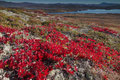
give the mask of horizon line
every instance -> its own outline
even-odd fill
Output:
[[[19,3],[29,3],[42,4],[95,4],[108,3],[116,4],[120,4],[120,3],[109,2],[105,2],[95,3],[78,3],[74,2],[76,3],[72,2],[27,2],[26,1],[24,2],[25,1],[21,2],[17,1],[19,2],[13,1],[3,1],[6,2]]]

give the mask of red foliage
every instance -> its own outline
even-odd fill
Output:
[[[77,60],[77,59],[84,58],[90,59],[92,61],[98,66],[101,68],[105,67],[103,66],[110,68],[109,65],[116,66],[119,64],[119,60],[118,62],[116,61],[120,59],[119,58],[120,53],[114,50],[112,50],[108,47],[105,46],[100,43],[96,44],[95,42],[97,41],[90,39],[87,40],[90,41],[86,43],[86,41],[87,39],[79,37],[77,42],[73,41],[74,40],[69,40],[66,36],[61,33],[57,31],[53,27],[39,26],[36,28],[43,28],[42,30],[48,33],[50,33],[45,36],[46,37],[46,41],[43,41],[39,39],[17,39],[16,40],[15,35],[12,35],[7,38],[5,37],[1,37],[0,39],[0,43],[5,43],[9,41],[10,42],[16,45],[16,47],[12,50],[16,52],[8,58],[8,59],[4,61],[0,61],[0,68],[6,68],[6,67],[17,72],[18,78],[22,79],[23,80],[23,78],[27,80],[31,79],[44,80],[46,79],[46,77],[51,70],[52,70],[54,66],[57,68],[60,68],[65,70],[69,73],[74,75],[74,71],[71,70],[71,66],[69,64],[65,64],[62,62],[65,57],[67,57],[68,53],[70,56],[68,57],[72,57]],[[2,32],[7,32],[11,33],[15,31],[14,29],[6,28],[1,27],[0,30]],[[28,28],[21,29],[28,32],[29,32],[30,27]],[[75,67],[75,71],[77,71],[77,67]],[[20,47],[20,45],[21,44],[24,46]],[[18,34],[22,34],[19,32],[18,30]],[[98,30],[103,31],[105,30],[102,30],[98,29]],[[69,27],[69,25],[65,25],[68,27]],[[41,36],[45,34],[40,34]],[[58,63],[56,65],[53,63]],[[63,66],[66,65],[66,67]],[[33,27],[32,29],[34,29]],[[94,29],[96,29],[95,27]]]
[[[91,26],[93,30],[94,28],[95,31],[104,32],[105,33],[114,35],[119,37],[120,35],[117,34],[119,33],[115,31],[110,29],[106,28],[95,27]]]

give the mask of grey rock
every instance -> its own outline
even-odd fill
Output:
[[[3,80],[11,80],[9,78],[5,77],[4,76]]]
[[[78,32],[83,33],[88,33],[89,29],[87,28],[83,28],[85,29],[80,29],[80,31]]]
[[[0,75],[4,73],[4,70],[2,69],[0,69]]]
[[[3,52],[6,54],[12,52],[12,48],[11,48],[10,44],[5,44],[4,47]]]
[[[63,73],[61,70],[57,69],[50,71],[49,76],[48,74],[47,80],[65,80],[65,76],[64,78]]]
[[[0,33],[0,37],[3,37],[3,35],[4,34]]]

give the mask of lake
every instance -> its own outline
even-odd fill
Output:
[[[50,13],[47,14],[70,14],[83,13],[90,13],[93,14],[91,13],[98,14],[105,14],[109,13],[116,14],[120,14],[120,9],[113,9],[109,10],[101,9],[89,9],[87,10],[79,11],[67,12],[62,12]]]

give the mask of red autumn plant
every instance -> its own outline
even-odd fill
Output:
[[[119,37],[120,35],[117,34],[119,33],[115,31],[107,28],[103,28],[91,26],[92,29],[96,31],[103,32],[105,33],[114,35]]]
[[[81,37],[76,40],[78,41],[69,40],[65,35],[60,32],[59,32],[53,27],[57,24],[52,25],[51,23],[49,26],[45,26],[29,27],[21,29],[22,30],[28,33],[30,32],[30,28],[31,29],[39,28],[40,30],[45,32],[44,34],[40,33],[40,36],[44,36],[42,37],[46,39],[44,42],[42,39],[17,39],[16,40],[15,35],[19,35],[22,34],[21,32],[17,31],[17,33],[19,34],[14,34],[14,35],[11,33],[17,30],[15,30],[8,28],[7,29],[3,27],[2,27],[0,32],[5,32],[2,30],[6,30],[4,31],[10,33],[13,35],[7,35],[10,37],[1,37],[0,39],[0,43],[7,44],[5,43],[10,42],[16,46],[12,49],[15,53],[11,55],[8,59],[0,61],[0,68],[2,68],[6,70],[11,70],[17,74],[13,76],[15,76],[19,79],[26,80],[34,79],[39,80],[45,80],[50,71],[55,67],[56,68],[58,68],[66,70],[68,73],[73,74],[74,74],[74,71],[71,70],[71,66],[68,64],[63,63],[65,57],[71,57],[75,59],[76,60],[83,58],[85,58],[89,59],[95,63],[96,65],[97,66],[103,69],[105,67],[106,67],[110,69],[112,68],[109,66],[113,66],[112,70],[116,68],[119,69],[119,67],[120,53],[116,51],[111,49],[100,43],[96,43],[96,41],[91,39],[81,38]],[[65,25],[68,27],[72,27],[74,26]],[[77,71],[77,69],[75,66],[75,71]],[[63,26],[62,24],[61,28]],[[59,64],[56,64],[57,63]]]

